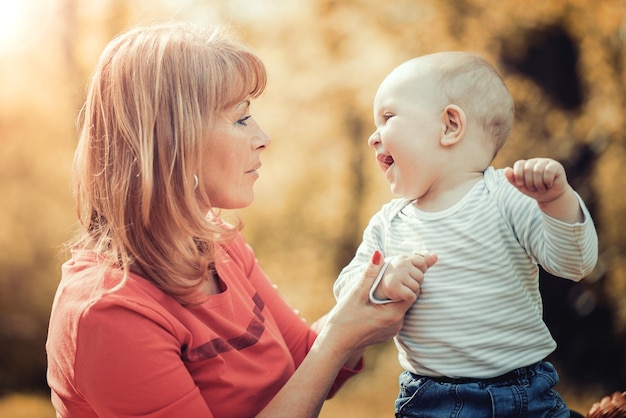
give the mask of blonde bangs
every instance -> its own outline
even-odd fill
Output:
[[[267,80],[266,68],[260,58],[250,50],[227,39],[227,31],[214,31],[208,42],[214,42],[215,53],[217,58],[206,66],[211,68],[207,86],[214,89],[212,96],[212,103],[217,106],[212,109],[218,113],[227,109],[247,98],[256,98],[262,94],[266,86]]]

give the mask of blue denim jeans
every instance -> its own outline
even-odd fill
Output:
[[[462,379],[432,378],[418,375],[405,371],[399,376],[400,392],[395,402],[396,418],[410,417],[431,418],[483,418],[530,417],[534,418],[549,417],[570,417],[570,412],[559,394],[553,388],[558,382],[558,375],[551,363],[543,361],[530,366],[514,370],[504,375],[491,379]]]

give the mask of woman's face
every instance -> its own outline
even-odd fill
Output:
[[[250,100],[244,100],[218,116],[212,131],[205,153],[204,163],[202,169],[202,184],[213,208],[234,209],[247,207],[254,199],[253,184],[259,176],[258,170],[261,166],[260,155],[269,145],[271,141],[270,137],[263,131],[250,114]]]

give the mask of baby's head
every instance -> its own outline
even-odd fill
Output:
[[[434,53],[412,59],[400,65],[390,73],[380,86],[378,96],[384,88],[395,85],[394,91],[413,95],[416,101],[429,100],[432,107],[440,111],[448,105],[456,105],[463,110],[469,123],[482,131],[482,136],[493,144],[494,156],[507,141],[514,119],[514,103],[501,75],[486,59],[475,53],[456,51]]]
[[[498,71],[483,57],[474,53],[454,51],[437,53],[422,57],[426,66],[430,60],[435,82],[440,90],[445,101],[449,104],[455,104],[464,110],[470,123],[472,122],[484,132],[486,139],[494,145],[494,157],[505,143],[510,133],[514,118],[514,103],[511,95]],[[420,58],[415,62],[419,65]]]
[[[502,78],[495,68],[479,55],[465,52],[441,52],[412,59],[395,68],[381,83],[374,101],[374,118],[377,129],[367,142],[376,150],[379,163],[391,184],[393,193],[407,197],[420,197],[447,176],[457,176],[461,172],[482,172],[490,163],[506,141],[511,129],[514,117],[514,102]]]

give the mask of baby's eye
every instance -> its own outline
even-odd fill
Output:
[[[393,117],[394,115],[389,113],[385,113],[383,116],[383,118],[386,122],[387,121]]]
[[[247,115],[240,119],[235,122],[236,124],[244,126],[248,126],[247,125],[246,121],[250,118],[251,118],[251,115]]]

